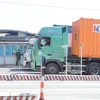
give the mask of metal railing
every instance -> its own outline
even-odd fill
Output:
[[[61,47],[64,48],[66,51],[66,65],[64,65],[66,68],[66,74],[67,76],[67,72],[70,71],[72,71],[67,69],[69,67],[67,66],[74,67],[81,67],[80,73],[82,76],[82,72],[85,72],[81,70],[83,69],[82,68],[87,66],[85,65],[83,65],[82,62],[82,53],[83,51],[82,50],[83,44],[80,44],[80,54],[81,58],[80,56],[81,62],[80,63],[82,64],[78,65],[69,65],[67,64],[67,60],[68,52],[67,54],[68,50],[68,45],[65,45]],[[77,71],[79,71],[78,69]],[[75,71],[76,71],[76,70],[75,69]]]

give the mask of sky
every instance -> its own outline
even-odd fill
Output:
[[[41,28],[49,26],[50,27],[55,24],[60,25],[72,25],[72,21],[73,22],[77,20],[82,17],[85,18],[89,18],[100,19],[100,0],[0,0],[0,29],[12,29],[16,30],[27,31],[33,33],[38,33]]]

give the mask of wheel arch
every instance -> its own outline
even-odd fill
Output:
[[[58,65],[61,72],[63,71],[63,65],[60,60],[52,59],[47,59],[46,61],[46,65],[50,63],[56,63]]]
[[[89,67],[89,65],[94,63],[99,64],[100,67],[100,63],[98,62],[90,61],[85,64],[86,66],[86,73],[88,71]]]
[[[89,67],[93,64],[99,65],[99,69],[100,67],[100,63],[98,62],[93,62],[95,61],[91,62],[93,61],[89,62],[88,62],[86,66],[86,72],[88,75]]]

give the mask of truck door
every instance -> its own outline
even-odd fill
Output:
[[[41,40],[39,49],[35,52],[37,52],[36,55],[36,61],[37,65],[40,65],[40,59],[41,59],[39,55],[38,54],[39,50],[40,52],[41,50],[44,57],[45,55],[46,59],[51,59],[52,55],[51,50],[51,41],[50,37],[43,37]],[[39,45],[39,44],[38,43],[38,45]]]
[[[57,36],[52,36],[52,44],[51,42],[52,46],[52,58],[58,58],[56,59],[62,58],[62,47],[61,49],[62,43],[62,35],[55,35]]]
[[[50,59],[52,57],[51,48],[51,39],[48,37],[43,37],[41,41],[41,46],[43,55],[48,59]]]

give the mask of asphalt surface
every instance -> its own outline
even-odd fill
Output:
[[[100,100],[100,82],[93,81],[90,82],[86,81],[88,82],[81,81],[83,82],[75,81],[68,81],[64,82],[64,81],[59,82],[55,81],[45,81],[44,83],[44,87],[43,92],[44,90],[44,96],[45,100]],[[39,100],[40,90],[40,82],[38,81],[7,81],[9,82],[5,81],[1,81],[0,84],[0,95],[8,95],[10,94],[11,96],[16,95],[16,96],[22,93],[31,93],[37,96],[37,100]]]
[[[3,68],[0,68],[0,74],[13,74],[11,73],[19,74],[23,73],[21,74],[25,73],[24,74],[26,73],[27,74],[40,74],[40,72],[36,72],[31,70],[30,68],[16,67],[7,67],[9,68],[5,67],[1,67]],[[63,75],[65,74],[65,72],[61,72],[58,74]],[[72,74],[70,73],[69,73],[67,74]],[[78,75],[77,73],[76,75]]]

